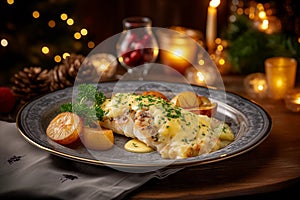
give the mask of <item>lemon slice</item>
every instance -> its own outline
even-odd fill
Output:
[[[65,112],[58,114],[49,124],[46,130],[46,133],[49,138],[54,141],[58,143],[66,145],[74,142],[79,138],[79,134],[81,133],[83,126],[82,122],[79,116],[73,113],[69,112]]]

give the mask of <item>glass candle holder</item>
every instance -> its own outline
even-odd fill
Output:
[[[285,101],[285,102],[287,109],[288,109],[294,112],[299,112],[300,110],[300,89],[295,89],[293,90],[292,90],[288,92],[287,93],[284,99]]]
[[[264,73],[254,73],[249,75],[244,79],[244,86],[247,93],[250,97],[255,98],[262,98],[266,97],[267,93],[267,81]]]
[[[158,38],[160,47],[160,59],[162,63],[163,64],[171,67],[176,70],[182,74],[184,74],[186,69],[191,66],[191,65],[190,61],[194,61],[195,59],[197,47],[197,43],[195,42],[194,38],[192,38],[185,32],[161,30],[159,30],[157,34],[158,34]]]
[[[294,58],[282,57],[273,57],[265,60],[265,70],[267,79],[268,89],[268,94],[270,98],[277,99],[282,99],[286,96],[287,91],[293,89],[295,82],[296,74],[297,62]]]
[[[114,55],[105,53],[97,53],[99,54],[94,54],[89,57],[88,56],[88,61],[92,63],[92,64],[95,68],[98,74],[101,78],[101,80],[105,80],[112,77],[115,74],[117,66],[117,59]]]

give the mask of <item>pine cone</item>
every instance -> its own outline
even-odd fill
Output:
[[[80,55],[73,54],[64,59],[63,61],[60,65],[56,66],[49,72],[51,80],[50,89],[52,91],[65,88],[73,85],[79,69],[85,58],[84,56]]]
[[[25,68],[21,71],[15,74],[12,79],[12,90],[16,96],[20,98],[22,103],[26,102],[40,95],[47,93],[49,90],[49,84],[50,80],[49,79],[48,70],[44,69],[40,67],[28,67],[30,68]]]
[[[78,73],[77,72],[76,83],[96,83],[98,82],[100,77],[99,78],[98,72],[95,67],[89,59],[85,59],[81,66],[81,67]]]

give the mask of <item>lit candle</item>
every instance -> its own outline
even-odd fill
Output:
[[[289,91],[286,95],[284,101],[285,99],[285,103],[287,108],[288,109],[294,112],[299,112],[300,110],[300,89],[296,89]]]
[[[272,57],[274,58],[269,58],[265,60],[265,69],[267,78],[267,82],[269,90],[269,96],[274,99],[282,99],[286,95],[287,91],[293,88],[294,86],[296,75],[297,62],[296,60],[292,58],[282,57]]]
[[[102,80],[109,78],[110,78],[115,74],[117,66],[117,62],[116,57],[111,54],[101,53],[97,54],[94,54],[88,57],[87,56],[87,61],[89,61],[95,68],[97,72],[97,73]]]
[[[256,73],[248,75],[244,80],[244,83],[245,89],[248,95],[253,98],[262,98],[266,97],[267,91],[267,83],[265,75],[262,73]]]
[[[197,43],[191,38],[188,35],[174,31],[169,30],[165,29],[158,32],[160,47],[160,58],[162,63],[173,68],[182,74],[184,74],[186,69],[190,66],[193,61],[194,61],[197,47]]]
[[[189,55],[189,50],[188,46],[184,46],[178,47],[174,46],[168,51],[162,51],[161,54],[162,60],[164,63],[165,64],[175,69],[179,72],[183,74],[184,74],[185,71],[187,67],[188,67],[191,65],[186,59]]]
[[[208,51],[212,51],[214,49],[216,36],[217,36],[217,7],[219,6],[220,2],[220,0],[211,0],[209,4],[209,5],[207,13],[207,17],[206,32],[206,39],[208,50]]]

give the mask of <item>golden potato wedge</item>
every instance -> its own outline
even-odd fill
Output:
[[[113,131],[109,129],[100,128],[96,128],[84,127],[81,137],[81,140],[83,144],[84,144],[86,148],[94,150],[107,150],[113,147],[114,143],[114,138]]]
[[[74,142],[79,138],[79,134],[80,134],[83,128],[83,124],[81,118],[76,114],[69,112],[65,112],[58,114],[49,124],[46,130],[46,133],[49,138],[56,142],[60,144],[66,145]]]

